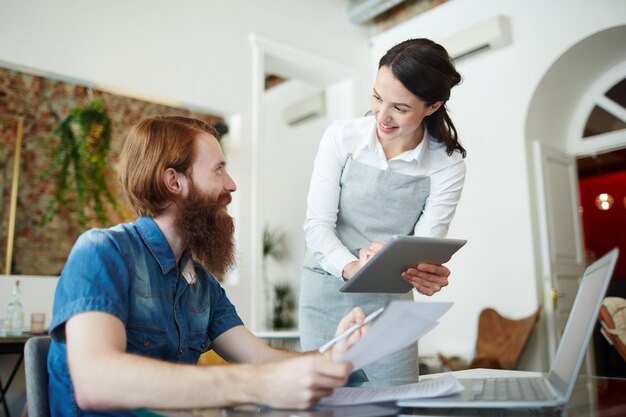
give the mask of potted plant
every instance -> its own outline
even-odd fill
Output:
[[[295,299],[292,287],[287,283],[279,283],[274,285],[273,315],[272,318],[272,328],[277,330],[284,329],[291,329],[295,327],[295,322],[293,316],[295,308]]]
[[[262,245],[263,255],[262,270],[263,290],[265,301],[265,306],[266,322],[268,326],[272,326],[271,298],[272,294],[270,292],[271,288],[267,269],[268,267],[268,258],[273,258],[277,261],[283,260],[287,255],[287,251],[285,238],[285,234],[277,229],[271,229],[266,225],[263,231]]]

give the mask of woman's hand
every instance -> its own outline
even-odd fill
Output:
[[[359,251],[359,260],[348,263],[344,268],[342,272],[342,277],[346,282],[350,279],[373,257],[376,252],[386,245],[386,241],[381,242],[372,242],[368,248],[361,248]]]
[[[419,264],[414,268],[410,268],[402,274],[403,279],[412,285],[420,293],[429,296],[431,296],[442,289],[444,287],[448,285],[448,278],[450,274],[450,270],[446,267],[442,265],[432,264]]]

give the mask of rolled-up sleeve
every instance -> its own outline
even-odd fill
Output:
[[[125,323],[127,319],[127,314],[129,275],[128,269],[123,260],[123,250],[102,231],[94,229],[85,233],[78,239],[71,252],[65,265],[55,293],[54,313],[50,328],[51,335],[57,340],[65,340],[65,323],[72,317],[80,313],[91,311],[105,312],[118,318]]]
[[[210,339],[213,340],[223,333],[236,326],[243,325],[243,323],[236,311],[236,309],[228,298],[224,289],[219,284],[215,278],[211,277],[210,281],[211,307],[211,319],[208,331]]]

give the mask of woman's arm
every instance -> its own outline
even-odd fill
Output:
[[[341,130],[333,123],[324,133],[316,156],[307,199],[307,211],[304,229],[307,246],[322,268],[334,276],[341,277],[343,268],[350,262],[357,260],[344,245],[337,236],[336,229],[340,191],[340,181],[342,170],[350,151],[342,148]]]
[[[449,166],[434,173],[430,176],[431,180],[431,189],[425,205],[424,210],[415,227],[414,231],[414,235],[418,236],[435,237],[446,237],[451,222],[454,216],[457,205],[460,199],[464,183],[466,170],[465,164],[463,159],[459,159],[457,162]]]
[[[466,170],[464,160],[459,158],[457,162],[431,175],[431,189],[422,215],[416,225],[414,233],[416,236],[445,237],[455,212],[463,188]],[[444,287],[448,285],[449,269],[443,265],[425,264],[420,264],[403,272],[403,278],[412,285],[419,293],[430,296],[439,291]]]

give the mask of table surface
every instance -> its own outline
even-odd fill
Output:
[[[23,353],[24,346],[27,340],[31,337],[36,336],[29,332],[25,332],[20,336],[5,336],[7,335],[0,336],[0,354],[19,354]]]
[[[597,417],[626,416],[626,379],[580,376],[578,380],[571,399],[564,409],[519,409],[511,410],[489,409],[444,409],[400,408],[391,403],[338,407],[302,411],[298,410],[276,410],[253,406],[246,406],[230,408],[218,408],[187,411],[183,410],[175,411],[141,410],[138,415],[149,417],[329,417],[367,417],[390,416],[528,416]],[[481,372],[490,370],[475,370],[479,373],[473,372],[457,374],[457,378],[480,376]],[[424,375],[425,380],[430,376]]]
[[[299,330],[267,330],[265,331],[254,331],[254,335],[262,339],[299,339]]]
[[[10,336],[4,335],[0,336],[0,344],[19,343],[24,342],[29,338],[33,336],[30,332],[23,332],[22,335],[18,336]]]

